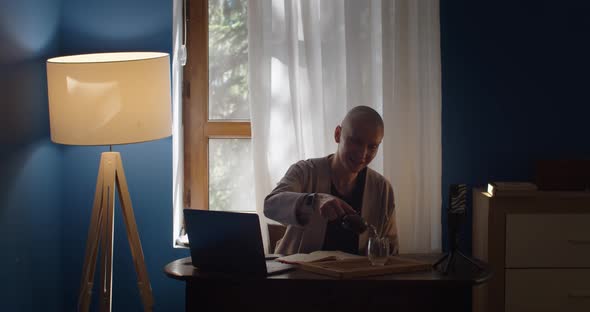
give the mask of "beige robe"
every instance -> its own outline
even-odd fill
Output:
[[[328,157],[300,161],[292,165],[273,191],[265,198],[264,207],[264,216],[288,226],[282,239],[277,242],[275,252],[279,254],[307,253],[321,249],[323,245],[327,222],[319,213],[318,209],[304,202],[304,196],[310,193],[331,193],[331,171]],[[361,216],[370,224],[375,226],[379,235],[389,237],[392,252],[397,254],[399,250],[395,213],[394,196],[391,184],[380,174],[368,167],[367,171],[363,196]],[[365,255],[369,231],[365,231],[359,238],[359,254]],[[297,214],[304,210],[312,212],[308,224],[300,224]]]

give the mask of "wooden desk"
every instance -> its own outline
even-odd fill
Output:
[[[377,308],[387,311],[471,311],[470,299],[473,286],[484,283],[492,276],[487,264],[483,263],[485,270],[480,272],[469,271],[459,271],[446,276],[434,271],[394,274],[356,279],[346,279],[342,280],[301,270],[297,270],[263,278],[228,276],[213,274],[201,274],[191,265],[191,257],[170,262],[165,268],[165,272],[168,277],[186,282],[186,311],[273,311],[277,312],[290,311],[329,311],[342,309],[346,310],[369,311]],[[403,255],[412,258],[434,262],[440,255]]]

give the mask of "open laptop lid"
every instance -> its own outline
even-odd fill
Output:
[[[192,261],[193,265],[203,272],[217,272],[256,275],[267,275],[266,266],[258,215],[249,213],[226,212],[184,209],[184,219],[189,241]]]

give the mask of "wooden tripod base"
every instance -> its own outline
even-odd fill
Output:
[[[125,223],[132,256],[137,275],[139,292],[144,306],[144,311],[151,311],[153,306],[153,298],[143,254],[124,172],[119,152],[104,152],[101,156],[91,219],[88,234],[83,271],[83,276],[81,284],[78,305],[78,311],[88,311],[91,303],[98,248],[100,241],[101,259],[100,266],[101,270],[100,299],[100,311],[111,311],[112,305],[112,270],[114,227],[115,185],[117,189]]]

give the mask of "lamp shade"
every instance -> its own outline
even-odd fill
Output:
[[[167,53],[147,52],[118,52],[77,55],[51,58],[47,62],[47,75],[51,140],[56,143],[72,145],[109,145],[134,143],[160,139],[171,135],[171,106],[169,57]]]

